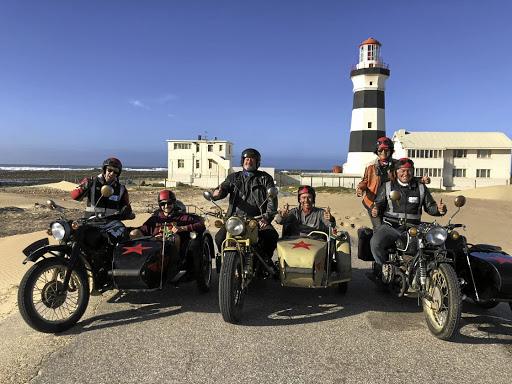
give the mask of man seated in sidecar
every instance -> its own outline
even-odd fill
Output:
[[[147,220],[141,227],[134,229],[130,232],[130,238],[135,239],[144,236],[161,236],[171,234],[176,235],[176,244],[180,249],[180,254],[185,257],[186,248],[193,249],[198,252],[200,251],[199,237],[195,239],[190,239],[189,232],[202,232],[206,229],[204,223],[192,215],[188,214],[178,207],[175,194],[169,190],[161,190],[158,195],[158,202],[160,209]]]
[[[315,207],[316,193],[313,187],[307,185],[299,186],[297,195],[299,206],[290,210],[287,203],[276,217],[276,223],[283,225],[283,237],[294,236],[306,236],[313,231],[321,231],[329,234],[329,227],[336,227],[335,219],[331,214],[329,207],[325,210],[320,208]],[[312,235],[316,238],[323,238],[318,235]]]
[[[408,158],[400,158],[396,164],[395,169],[396,176],[393,181],[389,181],[379,188],[378,193],[372,208],[372,213],[373,217],[381,216],[383,223],[370,240],[370,248],[375,261],[373,274],[367,276],[372,279],[380,279],[382,275],[382,264],[387,261],[388,253],[388,248],[392,247],[401,234],[407,228],[403,225],[403,221],[406,217],[409,223],[416,224],[420,224],[422,209],[432,216],[442,216],[446,214],[447,209],[441,198],[437,204],[429,190],[425,185],[413,179],[414,171],[414,162]],[[393,201],[389,196],[392,190],[400,191],[402,198],[398,201]],[[384,275],[381,279],[385,280]]]

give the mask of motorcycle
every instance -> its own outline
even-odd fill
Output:
[[[294,236],[284,237],[277,243],[277,247],[281,285],[285,286],[315,288],[325,288],[336,284],[339,292],[345,294],[348,288],[348,283],[351,279],[351,258],[350,237],[348,233],[343,231],[337,232],[335,228],[330,227],[328,234],[321,231],[312,231],[305,237]],[[283,233],[286,233],[286,229],[283,225]]]
[[[162,289],[166,283],[177,283],[193,273],[201,291],[209,291],[211,275],[211,262],[213,255],[213,239],[207,231],[202,234],[191,232],[188,239],[179,247],[179,237],[165,232],[159,238],[150,236],[118,243],[108,232],[109,222],[123,218],[118,214],[103,216],[98,213],[87,219],[69,220],[62,214],[60,219],[51,223],[47,233],[60,242],[50,245],[48,238],[40,239],[22,250],[26,257],[23,263],[31,262],[35,263],[23,277],[18,290],[18,306],[22,317],[28,325],[40,332],[55,333],[64,331],[75,325],[83,315],[88,305],[90,295],[100,295],[107,290],[145,290]],[[109,198],[113,193],[111,186],[103,186],[101,190],[102,198]],[[47,208],[60,210],[53,201],[47,200]]]
[[[499,246],[484,244],[474,244],[468,243],[467,238],[455,231],[455,228],[461,227],[465,230],[465,225],[461,224],[448,224],[450,234],[446,242],[446,246],[452,257],[457,275],[460,281],[463,298],[468,297],[473,300],[475,304],[484,309],[490,309],[495,307],[501,302],[507,302],[512,310],[512,256],[503,251]],[[456,198],[456,205],[460,208],[467,202],[463,195]]]
[[[447,226],[443,226],[436,222],[422,222],[418,225],[407,222],[407,216],[403,219],[385,219],[400,224],[406,228],[393,247],[388,250],[388,260],[382,267],[382,279],[373,280],[383,283],[397,293],[399,297],[408,296],[417,296],[418,304],[422,305],[428,327],[432,334],[438,338],[444,340],[450,339],[458,327],[461,315],[461,306],[462,296],[459,281],[455,267],[455,260],[452,252],[447,249],[446,244],[448,237],[457,238],[458,234],[454,229],[463,225],[450,224],[452,219],[459,211],[463,204],[462,199],[457,198],[455,204],[459,209],[451,217]],[[371,229],[358,229],[359,245],[359,258],[367,261],[374,260],[369,247],[369,243],[372,234]],[[401,194],[397,191],[391,191],[389,198],[396,201],[401,200]],[[375,263],[373,265],[375,274]]]
[[[258,232],[259,226],[258,221],[263,215],[262,208],[266,201],[259,207],[262,215],[254,217],[243,217],[237,216],[225,217],[221,207],[216,204],[211,191],[205,191],[203,195],[205,199],[212,202],[218,209],[217,213],[211,213],[216,217],[215,226],[219,228],[225,225],[226,231],[226,236],[219,254],[216,258],[216,266],[219,273],[219,305],[224,321],[232,323],[239,323],[242,317],[242,312],[248,285],[257,278],[265,278],[278,275],[275,266],[265,260],[262,252],[258,245]],[[267,200],[274,198],[278,192],[277,188],[272,187],[267,190]]]

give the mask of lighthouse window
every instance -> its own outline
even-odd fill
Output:
[[[373,83],[371,80],[369,83],[370,87]]]
[[[368,128],[372,128],[372,122],[368,122]]]

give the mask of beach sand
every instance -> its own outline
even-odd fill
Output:
[[[17,311],[17,288],[24,274],[32,264],[23,265],[24,256],[22,250],[33,242],[45,237],[55,242],[45,231],[51,221],[59,217],[59,212],[49,210],[44,206],[47,199],[52,198],[57,205],[62,207],[68,218],[79,218],[86,203],[73,201],[70,196],[70,191],[77,185],[64,181],[59,183],[30,187],[6,189],[0,190],[0,275],[0,320]],[[508,253],[512,252],[512,237],[508,235],[507,225],[512,207],[512,186],[493,186],[452,193],[433,193],[435,200],[442,198],[448,209],[448,214],[444,217],[436,219],[442,224],[446,224],[449,218],[456,210],[453,201],[458,194],[464,194],[467,199],[466,204],[454,219],[453,223],[463,223],[467,227],[465,232],[461,230],[470,243],[483,243],[499,245]],[[318,193],[316,200],[319,207],[329,207],[337,222],[337,229],[349,232],[354,245],[357,241],[357,229],[366,226],[371,226],[369,218],[361,203],[361,199],[352,194],[340,194]],[[155,202],[158,189],[138,190],[129,190],[132,206],[137,216],[135,220],[124,222],[128,226],[139,226],[151,215],[147,211],[156,208]],[[187,205],[195,205],[204,209],[212,208],[213,204],[202,198],[202,191],[198,189],[187,189],[177,192],[177,197]],[[288,202],[292,207],[297,205],[297,196],[279,197],[279,207]],[[208,222],[207,227],[212,233],[215,229],[212,222]],[[274,224],[280,234],[281,226]],[[423,218],[427,220],[431,217],[425,214]],[[14,234],[22,230],[23,234]],[[372,265],[368,262],[368,269]]]

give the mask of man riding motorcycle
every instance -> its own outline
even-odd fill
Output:
[[[396,179],[385,183],[379,190],[372,208],[372,217],[381,216],[383,223],[373,236],[370,242],[370,246],[375,262],[374,275],[379,277],[381,273],[383,263],[387,260],[388,248],[392,247],[405,229],[404,225],[406,221],[414,224],[419,224],[421,219],[422,208],[430,215],[435,216],[443,216],[447,213],[446,205],[442,203],[442,198],[437,204],[426,186],[413,178],[414,172],[414,162],[408,158],[400,158],[395,167]],[[392,201],[389,193],[393,190],[399,191],[402,196],[400,200],[396,201]]]
[[[125,186],[120,183],[118,179],[122,171],[122,164],[119,159],[111,157],[105,160],[102,165],[102,169],[103,173],[93,178],[84,178],[80,184],[71,192],[71,196],[74,200],[81,201],[87,196],[87,202],[85,215],[86,219],[96,215],[108,216],[120,213],[119,219],[127,219],[131,217],[132,213],[128,192]],[[127,238],[126,227],[118,220],[112,220],[103,228],[116,240],[121,241]],[[103,197],[101,193],[101,188],[106,185],[112,186],[114,193],[109,197]]]
[[[263,216],[259,221],[258,243],[261,247],[267,259],[270,260],[277,245],[278,234],[271,224],[278,206],[278,200],[277,196],[267,201],[267,194],[268,189],[275,186],[272,176],[266,172],[258,170],[261,162],[261,155],[256,149],[248,148],[242,152],[241,161],[242,171],[236,172],[229,175],[219,186],[213,193],[213,200],[218,200],[230,195],[229,202],[229,206],[226,215],[228,218],[234,215],[242,217],[251,216],[255,217],[261,215],[260,208],[262,206]],[[222,243],[226,236],[226,227],[221,227],[215,237],[216,244],[220,251],[222,248]]]

